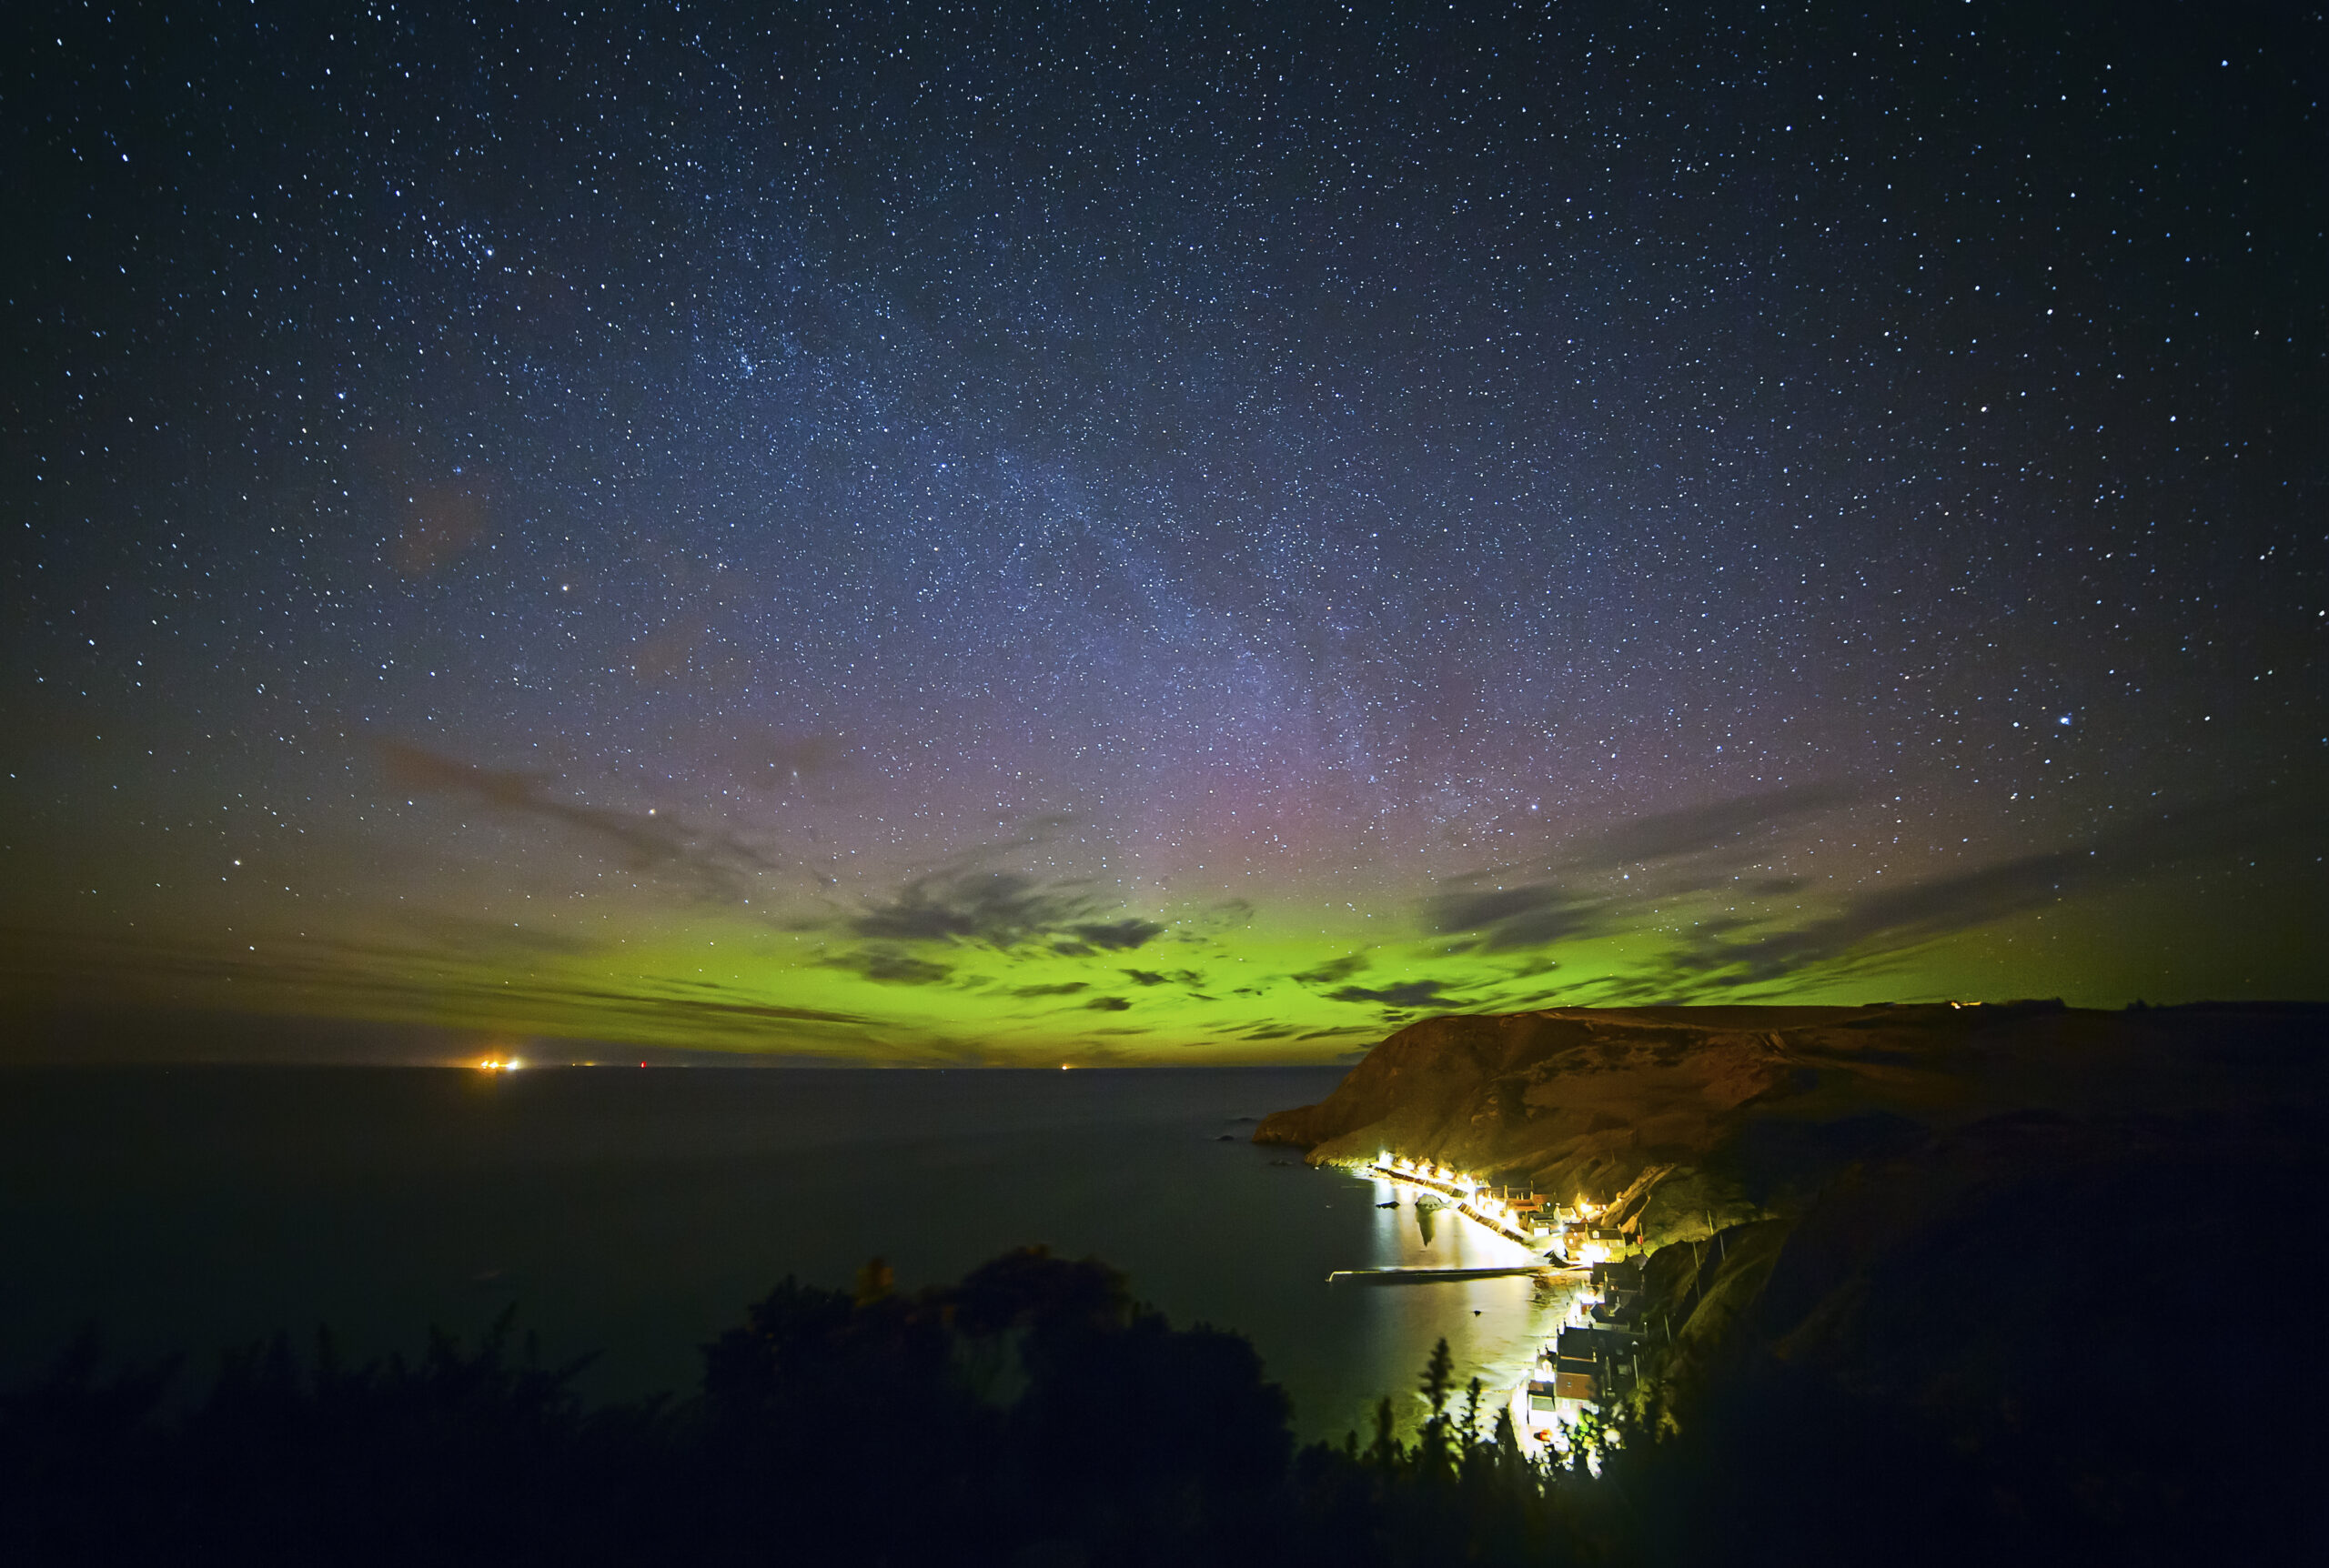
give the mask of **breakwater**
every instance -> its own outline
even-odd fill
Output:
[[[1327,1275],[1327,1283],[1347,1282],[1364,1284],[1409,1284],[1465,1282],[1476,1280],[1535,1275],[1560,1271],[1581,1272],[1585,1271],[1558,1271],[1548,1265],[1512,1265],[1477,1268],[1393,1267],[1334,1271]]]
[[[1473,1201],[1476,1189],[1395,1167],[1378,1161],[1366,1166],[1366,1173],[1376,1178],[1428,1189],[1453,1199],[1457,1212],[1519,1245],[1534,1248],[1541,1245],[1541,1240],[1522,1231],[1506,1218],[1487,1210]]]

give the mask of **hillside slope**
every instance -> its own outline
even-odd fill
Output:
[[[2316,1413],[2329,1391],[2307,1261],[2329,1241],[2329,1007],[2261,1004],[2098,1012],[2029,1003],[1978,1008],[1622,1010],[1427,1020],[1383,1041],[1324,1102],[1269,1117],[1256,1139],[1301,1146],[1319,1163],[1396,1152],[1599,1202],[1667,1166],[1642,1211],[1649,1253],[1635,1312],[1643,1379],[1611,1412],[1636,1436],[1608,1461],[1627,1559],[1656,1566],[1760,1563],[2319,1562],[2329,1550],[2329,1520],[2314,1501],[2329,1452]]]
[[[1265,1118],[1255,1141],[1304,1148],[1313,1163],[1364,1160],[1382,1151],[1439,1161],[1497,1181],[1527,1184],[1556,1197],[1608,1200],[1654,1166],[1673,1167],[1652,1189],[1644,1221],[1652,1245],[1798,1206],[1838,1171],[1856,1161],[1904,1152],[1935,1132],[2009,1111],[2044,1111],[2082,1118],[2237,1108],[2315,1091],[2327,1010],[2307,1006],[2229,1005],[2105,1012],[2026,1002],[1981,1006],[1565,1010],[1423,1020],[1376,1045],[1325,1101]]]

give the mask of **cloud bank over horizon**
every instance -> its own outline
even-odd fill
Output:
[[[900,1066],[1339,1060],[1417,1018],[1438,1012],[1615,1005],[1832,1001],[2052,993],[2111,1006],[2127,997],[2021,982],[2061,975],[2057,925],[2123,917],[2130,890],[2161,892],[2169,916],[2190,873],[2231,857],[2318,856],[2319,823],[2271,800],[2233,799],[2119,824],[2086,841],[1887,885],[1818,872],[1815,857],[1771,837],[1807,820],[1840,841],[1887,804],[1832,785],[1746,796],[1578,833],[1518,867],[1452,874],[1400,910],[1229,898],[1133,906],[1109,878],[1041,873],[1090,848],[1089,824],[1058,815],[887,883],[852,890],[664,815],[630,815],[547,798],[544,779],[439,760],[423,770],[398,749],[386,753],[392,778],[478,809],[455,833],[518,834],[520,859],[572,855],[624,878],[625,920],[613,932],[555,914],[500,921],[398,900],[392,918],[357,936],[250,930],[265,942],[13,932],[17,989],[36,973],[44,1006],[70,1014],[119,1008],[336,1017],[424,1028],[452,1041],[536,1038],[547,1058],[576,1040]],[[1967,939],[2003,940],[1987,964],[1963,961]],[[1561,867],[1565,881],[1513,880]],[[2016,934],[2035,955],[2011,955]]]

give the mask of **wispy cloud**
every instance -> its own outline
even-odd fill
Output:
[[[1084,957],[1138,950],[1165,932],[1157,921],[1132,916],[1107,917],[1076,883],[1044,882],[1017,871],[989,869],[977,863],[993,851],[981,849],[944,869],[910,879],[892,898],[872,903],[843,922],[849,933],[872,942],[979,946],[1004,952],[1038,946],[1057,956]]]
[[[1767,853],[1772,835],[1783,828],[1858,803],[1867,793],[1857,785],[1821,783],[1770,790],[1645,816],[1574,839],[1549,859],[1451,879],[1422,906],[1422,925],[1432,935],[1457,938],[1449,951],[1512,952],[1604,934],[1622,923],[1627,910],[1652,894],[1652,884],[1638,879],[1622,892],[1613,873],[1626,868],[1658,867],[1657,895],[1666,897],[1724,881]]]
[[[1558,864],[1578,870],[1601,870],[1753,847],[1776,829],[1818,815],[1860,803],[1868,794],[1862,788],[1839,782],[1790,787],[1638,818],[1580,840]]]
[[[0,992],[24,993],[32,979],[59,1005],[100,1008],[134,1007],[295,1014],[502,1030],[593,1038],[880,1053],[874,1035],[882,1020],[857,1013],[772,1003],[735,987],[712,982],[645,980],[625,988],[585,980],[563,969],[536,973],[510,966],[509,951],[457,950],[439,939],[412,942],[277,939],[250,943],[146,937],[134,940],[22,930],[0,932]]]
[[[1371,1003],[1399,1010],[1438,1009],[1455,1010],[1467,1005],[1463,1000],[1448,992],[1446,982],[1430,979],[1396,983],[1380,988],[1344,987],[1327,994],[1332,1000],[1358,1003]]]
[[[2126,883],[2180,863],[2251,856],[2275,850],[2301,836],[2319,839],[2321,829],[2306,811],[2253,797],[2216,802],[2116,826],[2081,845],[2010,859],[1965,872],[1857,894],[1830,914],[1775,930],[1734,924],[1709,929],[1674,959],[1677,978],[1728,984],[1760,981],[1850,960],[1864,963],[1995,921]]]
[[[868,980],[886,984],[914,986],[940,984],[953,978],[953,968],[886,948],[870,948],[832,955],[817,960],[820,966],[852,972]]]
[[[1461,936],[1476,933],[1471,940],[1457,944],[1458,951],[1477,947],[1485,951],[1506,951],[1538,947],[1593,933],[1610,900],[1598,897],[1576,895],[1549,881],[1507,889],[1443,894],[1426,900],[1424,919],[1426,930],[1437,935]]]
[[[2086,841],[1897,886],[1865,889],[1808,916],[1771,920],[1747,913],[1708,913],[1662,958],[1638,958],[1626,974],[1583,980],[1573,994],[1608,1003],[1733,993],[1815,971],[1830,980],[1881,974],[1915,949],[1985,925],[2132,881],[2173,865],[2278,853],[2298,836],[2320,839],[2321,829],[2305,811],[2260,796],[2215,802],[2116,825]],[[1739,876],[1766,853],[1774,831],[1865,799],[1856,786],[1822,784],[1752,795],[1641,819],[1591,836],[1552,864],[1560,876],[1541,876],[1511,887],[1481,889],[1481,875],[1459,879],[1423,905],[1422,925],[1431,935],[1456,938],[1447,950],[1488,952],[1538,950],[1626,929],[1648,902],[1720,887],[1728,896],[1786,897],[1807,890],[1798,879]],[[1645,865],[1661,871],[1622,889],[1609,872]],[[1336,997],[1376,1000],[1366,989],[1346,987]],[[1595,890],[1580,890],[1575,879],[1588,877]]]
[[[1032,878],[1007,871],[973,870],[936,873],[909,881],[893,899],[872,906],[847,923],[853,933],[866,939],[932,942],[973,942],[1000,949],[1017,947],[1051,935],[1075,922],[1089,910],[1086,899],[1037,884]]]
[[[472,958],[482,956],[536,956],[543,959],[580,957],[599,950],[605,945],[598,939],[525,926],[515,921],[495,921],[426,910],[398,910],[400,922],[449,951]]]
[[[1055,943],[1055,950],[1085,954],[1097,950],[1127,950],[1140,948],[1163,932],[1165,928],[1155,922],[1135,917],[1113,921],[1077,923],[1067,928],[1070,940]]]
[[[542,774],[484,768],[403,742],[388,741],[378,747],[388,778],[402,789],[464,797],[495,810],[558,824],[620,856],[630,869],[673,875],[703,899],[730,903],[746,898],[754,874],[781,869],[779,861],[724,829],[701,828],[657,811],[624,811],[580,804],[552,794]]]

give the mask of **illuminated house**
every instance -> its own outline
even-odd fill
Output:
[[[1644,1261],[1635,1257],[1594,1263],[1591,1282],[1601,1302],[1591,1309],[1591,1317],[1599,1324],[1628,1328],[1639,1321],[1644,1302]]]
[[[1617,1327],[1574,1326],[1563,1329],[1551,1357],[1554,1376],[1551,1386],[1554,1397],[1601,1403],[1619,1398],[1632,1387],[1638,1375],[1638,1342],[1633,1334]]]
[[[1568,1224],[1561,1229],[1559,1245],[1564,1254],[1571,1262],[1595,1264],[1621,1257],[1639,1241],[1639,1232],[1594,1221],[1579,1220]]]
[[[1600,1396],[1599,1363],[1592,1358],[1558,1355],[1554,1363],[1555,1377],[1548,1390],[1557,1398],[1565,1398],[1590,1403],[1598,1402]],[[1532,1384],[1532,1399],[1535,1388],[1547,1385]]]

